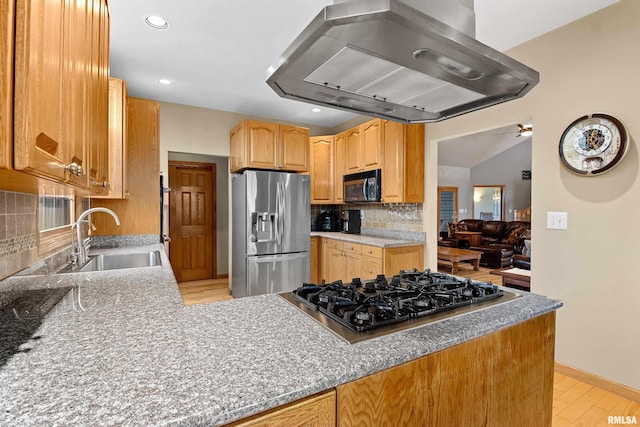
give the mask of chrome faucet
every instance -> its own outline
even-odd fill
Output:
[[[77,249],[73,251],[73,240],[72,243],[72,262],[76,265],[83,266],[87,261],[87,255],[90,244],[90,237],[82,241],[81,229],[80,224],[86,222],[90,224],[88,220],[85,219],[88,215],[94,212],[104,212],[109,214],[114,218],[116,225],[120,226],[120,220],[116,213],[107,208],[101,207],[94,208],[91,208],[81,213],[76,222],[71,225],[71,231],[73,237],[73,229],[75,226],[77,233],[76,241]]]

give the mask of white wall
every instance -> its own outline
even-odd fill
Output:
[[[634,220],[640,201],[639,157],[636,142],[640,136],[640,116],[637,103],[640,98],[638,41],[640,37],[640,2],[636,0],[622,0],[608,8],[510,50],[510,55],[540,72],[540,83],[524,98],[428,126],[426,138],[427,200],[435,200],[438,141],[495,127],[504,123],[522,123],[524,119],[533,118],[534,133],[532,141],[532,291],[563,300],[565,306],[557,311],[556,361],[640,390],[640,349],[638,308],[640,304],[640,262],[640,222]],[[601,176],[589,178],[571,174],[562,165],[558,155],[559,140],[565,128],[578,117],[595,112],[606,112],[617,117],[625,123],[632,139],[626,158],[614,169]],[[436,202],[425,206],[425,225],[427,233],[427,265],[436,265]],[[550,211],[568,212],[568,230],[550,230],[546,228],[546,213]]]
[[[438,186],[443,186],[458,187],[458,220],[471,218],[472,212],[473,194],[470,175],[472,170],[468,168],[438,165]],[[459,211],[463,209],[463,213]]]

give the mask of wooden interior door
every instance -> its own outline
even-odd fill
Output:
[[[454,223],[458,221],[458,187],[438,187],[438,231],[448,231],[447,223]]]
[[[178,282],[209,279],[214,278],[216,270],[215,265],[215,164],[202,164],[182,162],[169,162],[169,178],[171,191],[169,200],[170,210],[169,222],[170,246],[170,261],[175,275]]]

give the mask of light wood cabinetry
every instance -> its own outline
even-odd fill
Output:
[[[4,0],[0,2],[0,50],[4,52],[0,57],[0,168],[12,168],[13,123],[13,64],[14,38],[15,0]]]
[[[84,188],[90,187],[89,178],[94,171],[97,183],[107,174],[104,170],[105,162],[98,152],[106,147],[107,139],[108,84],[107,80],[109,45],[109,14],[106,0],[68,0],[57,2],[46,0],[16,0],[15,42],[14,139],[14,168],[60,182],[68,182]]]
[[[310,154],[310,166],[309,170],[311,178],[311,187],[310,192],[311,200],[311,204],[328,204],[333,203],[334,199],[334,136],[319,136],[309,138]]]
[[[555,311],[398,366],[337,387],[337,426],[434,426],[551,426],[554,365]]]
[[[307,172],[309,168],[309,136],[308,129],[304,128],[253,120],[243,120],[230,131],[231,173],[238,172],[248,168],[257,169],[277,170],[297,172]]]
[[[320,279],[320,269],[319,271],[320,263],[320,237],[311,237],[310,242],[310,279],[311,283],[319,283]]]
[[[333,172],[334,188],[334,202],[337,204],[341,204],[344,202],[343,197],[344,190],[343,185],[343,177],[345,173],[346,142],[346,132],[338,134],[334,137],[334,168]]]
[[[382,124],[382,157],[383,161],[382,170],[382,201],[386,203],[424,203],[424,124],[408,125],[383,119]]]
[[[374,119],[359,126],[346,131],[346,173],[354,173],[367,170],[371,170],[380,168],[382,163],[382,150],[381,119]]]
[[[279,407],[272,410],[228,425],[228,427],[324,427],[332,427],[336,426],[336,391],[333,389],[326,392],[313,396],[299,400],[290,404]]]
[[[130,196],[127,200],[96,199],[92,201],[93,206],[100,206],[109,208],[116,212],[121,218],[128,218],[117,227],[112,219],[107,215],[94,215],[92,221],[96,227],[95,235],[123,235],[158,234],[160,229],[159,158],[159,103],[152,101],[130,97],[128,102],[127,121],[127,132],[128,144],[127,151],[128,163],[127,167]]]
[[[362,244],[356,244],[333,239],[321,238],[319,243],[324,250],[320,255],[320,280],[314,283],[324,280],[328,282],[339,280],[349,282],[357,276],[363,280],[375,278],[379,273],[388,276],[396,275],[400,270],[417,268],[421,271],[424,267],[424,245],[383,248]]]
[[[94,195],[94,197],[116,199],[123,199],[127,198],[129,194],[128,190],[127,145],[127,119],[128,97],[126,84],[123,79],[109,78],[109,157],[108,161],[109,169],[109,182],[108,193],[103,195]]]

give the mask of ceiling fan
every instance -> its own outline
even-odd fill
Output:
[[[528,137],[532,135],[533,133],[533,128],[532,124],[517,124],[518,129],[515,136],[518,137]],[[513,131],[504,133],[496,134],[498,135],[509,134],[513,134]]]

